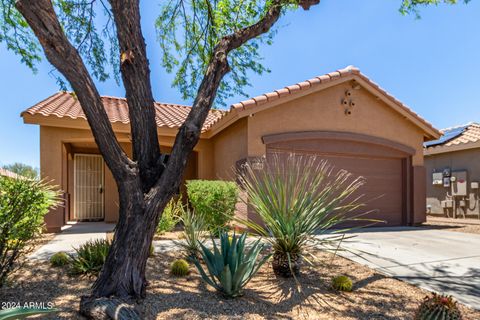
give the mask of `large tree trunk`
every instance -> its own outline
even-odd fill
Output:
[[[106,114],[100,95],[80,55],[68,40],[58,20],[51,0],[16,0],[16,6],[36,35],[48,59],[67,79],[76,93],[98,146],[118,185],[120,204],[119,220],[112,245],[104,267],[93,287],[91,296],[81,298],[81,312],[91,319],[138,319],[138,313],[124,303],[145,297],[146,288],[145,269],[151,243],[160,214],[179,185],[189,156],[199,139],[202,127],[215,98],[219,86],[224,76],[229,70],[227,55],[248,41],[268,31],[281,15],[283,5],[289,1],[273,0],[268,9],[259,21],[222,38],[215,48],[192,108],[186,120],[179,130],[167,166],[163,164],[159,149],[148,62],[140,24],[139,0],[110,0],[115,20],[122,58],[121,70],[128,100],[134,158],[132,162],[121,148]],[[306,10],[320,0],[300,0],[299,4]]]
[[[118,188],[120,201],[119,212],[119,220],[115,229],[115,233],[111,248],[104,266],[99,276],[93,286],[91,296],[82,296],[80,312],[89,318],[94,319],[109,310],[103,310],[110,304],[112,300],[116,301],[115,307],[122,304],[131,305],[145,297],[147,282],[145,277],[146,265],[150,252],[150,248],[160,215],[172,195],[175,189],[162,191],[154,201],[146,199],[141,187],[140,181],[138,177],[136,180],[122,183]],[[123,317],[119,314],[109,318],[128,319],[134,319],[132,311]],[[105,297],[113,299],[105,301]]]

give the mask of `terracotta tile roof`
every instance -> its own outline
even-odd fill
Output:
[[[59,92],[31,107],[21,114],[49,116],[55,116],[59,118],[86,119],[79,102],[70,92]],[[182,105],[161,103],[155,102],[156,116],[156,120],[158,127],[178,128],[185,120],[192,107]],[[102,100],[109,118],[112,123],[122,123],[129,124],[128,107],[127,102],[125,98],[121,98],[106,96],[102,96]],[[207,118],[202,131],[206,131],[209,126],[226,112],[218,110],[212,110]]]
[[[437,148],[446,147],[460,146],[472,143],[480,142],[480,124],[472,122],[467,124],[453,127],[447,128],[440,130],[440,131],[444,136],[437,141],[433,141],[428,144],[434,144],[431,146],[427,146],[427,150],[433,150]]]
[[[222,122],[229,125],[231,120],[235,121],[235,117],[239,112],[252,109],[262,105],[276,101],[285,97],[306,92],[306,91],[322,84],[329,83],[336,81],[345,81],[348,77],[362,80],[377,91],[412,119],[419,122],[421,127],[435,139],[441,134],[433,126],[367,77],[361,73],[359,69],[349,65],[348,67],[289,86],[270,92],[261,95],[232,105],[229,111],[212,110],[209,115],[201,131],[205,132],[218,125],[221,127]],[[39,114],[45,116],[69,117],[73,119],[81,118],[86,119],[78,101],[70,93],[64,92],[60,92],[35,105],[24,112],[33,115]],[[159,127],[177,128],[183,123],[191,107],[172,104],[156,103],[156,120]],[[102,98],[109,117],[111,122],[115,122],[128,123],[128,107],[125,99],[106,96]]]
[[[332,82],[353,75],[359,77],[386,97],[395,104],[419,121],[438,135],[440,133],[431,124],[422,118],[408,107],[386,91],[377,84],[361,73],[359,69],[353,66],[348,66],[348,67],[320,76],[313,78],[270,92],[261,95],[232,105],[230,111],[241,110],[246,110],[260,106],[268,102],[272,102],[285,97],[293,95],[325,83]]]

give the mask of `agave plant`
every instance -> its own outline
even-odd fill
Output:
[[[273,258],[272,265],[274,274],[285,277],[298,275],[302,259],[308,261],[305,252],[308,247],[317,246],[333,249],[338,248],[338,243],[343,237],[341,230],[332,233],[329,229],[339,226],[347,221],[362,220],[363,214],[353,214],[352,212],[362,207],[362,195],[358,195],[358,190],[365,182],[362,177],[354,177],[348,172],[344,170],[336,170],[325,161],[313,156],[302,156],[291,154],[285,157],[275,156],[268,160],[263,158],[263,170],[257,170],[248,163],[244,165],[239,175],[240,184],[247,191],[249,204],[255,209],[261,219],[261,223],[239,219],[236,220],[245,225],[266,238],[271,244],[273,248]],[[326,234],[328,229],[328,234],[319,238],[315,235]]]
[[[261,266],[267,261],[270,255],[264,257],[258,262],[258,257],[264,246],[259,239],[251,245],[247,251],[245,247],[246,234],[229,236],[226,232],[220,233],[220,249],[212,238],[213,248],[213,252],[201,243],[201,254],[207,269],[206,273],[198,259],[194,259],[194,263],[202,277],[204,281],[229,298],[237,297],[243,294],[243,289],[246,285],[258,271]]]
[[[186,253],[186,254],[189,259],[198,257],[200,250],[200,246],[206,239],[208,234],[206,221],[202,214],[199,214],[191,210],[187,207],[182,206],[181,213],[179,219],[182,223],[184,228],[183,233],[183,237],[182,241],[176,241],[176,244],[182,248]]]
[[[30,308],[18,307],[16,308],[15,308],[0,310],[0,320],[7,320],[23,319],[30,316],[49,313],[56,312],[58,311],[58,309],[54,309]]]

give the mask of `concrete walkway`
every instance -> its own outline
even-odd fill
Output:
[[[62,228],[62,232],[58,234],[49,242],[41,247],[29,256],[29,259],[38,260],[47,260],[55,253],[62,251],[70,253],[73,253],[75,248],[90,240],[97,239],[106,239],[106,232],[112,231],[116,224],[108,224],[101,222],[75,222],[69,224]]]
[[[339,253],[343,256],[372,268],[379,272],[408,282],[428,290],[451,295],[461,302],[474,308],[480,309],[480,235],[438,230],[431,230],[423,228],[405,227],[401,228],[389,228],[367,229],[362,232],[355,233],[356,237],[352,241],[342,244],[354,253],[345,252]],[[353,253],[361,254],[360,257]]]

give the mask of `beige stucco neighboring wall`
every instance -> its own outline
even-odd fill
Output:
[[[451,190],[440,185],[433,185],[433,172],[442,172],[443,169],[450,168],[452,172],[467,170],[467,207],[466,214],[476,218],[480,213],[480,189],[471,189],[470,183],[473,181],[480,182],[480,148],[471,149],[425,156],[426,178],[426,193],[427,205],[431,206],[430,214],[445,214],[444,210],[441,206],[441,201],[446,199],[447,191]],[[462,216],[461,209],[457,210],[457,216]],[[450,208],[448,214],[453,215]]]
[[[423,132],[417,127],[362,87],[354,91],[348,83],[343,83],[302,97],[254,114],[248,118],[248,156],[253,157],[265,155],[266,149],[261,138],[266,135],[286,132],[305,131],[336,131],[356,133],[379,137],[400,143],[413,148],[417,151],[412,160],[412,164],[418,166],[423,165]],[[347,90],[353,93],[351,98],[355,103],[350,115],[345,115],[345,107],[341,104]]]
[[[215,136],[212,140],[214,160],[213,164],[214,172],[213,179],[232,180],[234,177],[234,173],[233,169],[235,166],[237,161],[246,158],[248,149],[247,140],[247,119],[245,118],[238,121],[224,130],[219,134]]]

